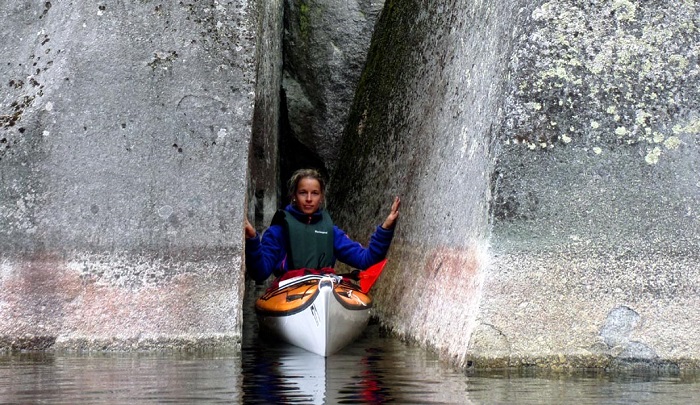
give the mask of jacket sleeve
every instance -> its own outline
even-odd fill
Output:
[[[334,229],[334,254],[338,260],[358,269],[363,270],[379,262],[385,258],[388,252],[394,234],[393,229],[387,230],[378,225],[370,238],[370,242],[366,248],[359,243],[350,239],[344,231],[335,226]]]
[[[284,258],[286,257],[286,249],[281,225],[271,225],[263,234],[261,238],[259,235],[250,239],[246,239],[245,247],[246,259],[246,270],[253,279],[260,282],[265,280],[272,274],[274,270],[282,267]]]

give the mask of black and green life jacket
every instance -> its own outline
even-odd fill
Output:
[[[317,216],[309,223],[305,223],[296,218],[293,214],[283,210],[279,210],[271,222],[282,225],[285,232],[287,243],[287,270],[304,269],[319,269],[332,267],[335,261],[334,252],[334,225],[330,216],[325,210],[320,211],[320,220],[316,220]]]

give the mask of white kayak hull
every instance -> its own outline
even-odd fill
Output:
[[[297,283],[291,282],[273,292],[269,292],[257,301],[256,310],[261,328],[261,333],[270,332],[289,343],[322,356],[328,356],[337,352],[359,337],[368,324],[372,303],[370,297],[349,284],[341,283],[339,276],[305,276]],[[276,307],[269,301],[277,299],[284,308]],[[300,301],[298,306],[286,305],[295,301]],[[264,298],[270,296],[267,302],[263,302]]]

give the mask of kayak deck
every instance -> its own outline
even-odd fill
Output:
[[[372,305],[372,298],[360,290],[357,286],[334,275],[308,275],[281,282],[278,288],[269,290],[256,301],[255,309],[261,326],[290,343],[323,356],[331,355],[341,349],[359,336],[365,328],[368,322]]]

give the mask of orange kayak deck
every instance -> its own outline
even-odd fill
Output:
[[[317,277],[304,277],[297,282],[293,282],[280,288],[268,291],[256,300],[255,309],[259,315],[276,316],[284,316],[293,314],[302,311],[307,307],[312,304],[319,293],[319,283],[320,279]],[[358,286],[345,280],[339,283],[334,283],[333,291],[333,295],[343,307],[349,310],[365,310],[372,307],[372,298],[367,294],[362,292]]]

